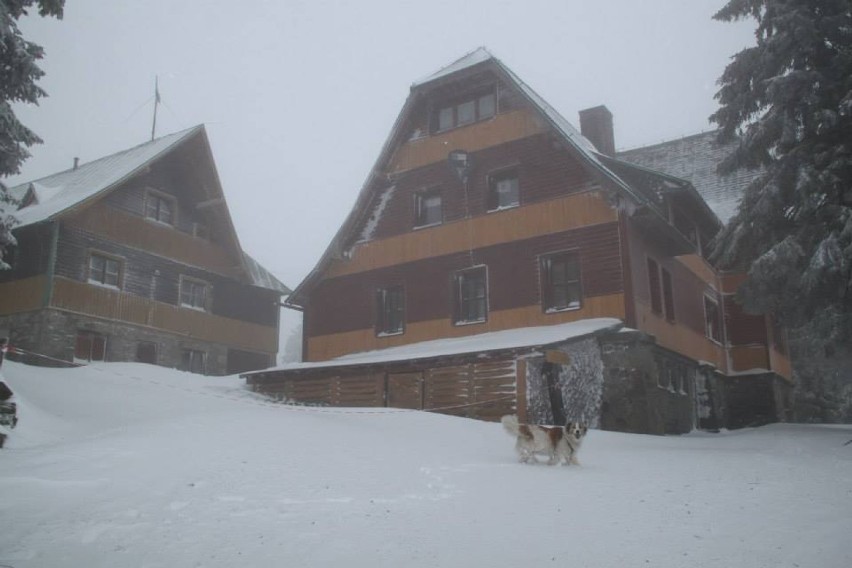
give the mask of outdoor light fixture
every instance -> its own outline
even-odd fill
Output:
[[[468,152],[463,150],[453,150],[448,155],[448,162],[455,172],[457,176],[463,183],[467,183],[467,181],[472,165],[470,156]]]

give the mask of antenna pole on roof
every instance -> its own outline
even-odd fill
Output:
[[[155,76],[155,99],[154,108],[153,121],[151,135],[151,140],[154,140],[155,136],[156,129],[157,113],[158,106],[160,102],[160,96],[158,88],[158,76]]]

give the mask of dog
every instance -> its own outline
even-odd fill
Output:
[[[561,463],[579,465],[577,454],[588,430],[587,426],[580,423],[570,422],[563,426],[547,426],[527,424],[520,424],[516,415],[507,415],[502,417],[501,422],[505,430],[517,438],[515,447],[521,463],[539,463],[535,454],[543,454],[548,456],[548,465],[555,465]]]

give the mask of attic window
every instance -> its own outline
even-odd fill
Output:
[[[158,222],[170,225],[175,225],[175,221],[176,203],[173,197],[157,192],[150,191],[146,194],[145,205],[145,217]]]
[[[488,211],[494,211],[514,207],[519,205],[519,187],[517,170],[513,168],[494,173],[488,176]]]
[[[437,106],[433,121],[433,131],[439,132],[481,121],[494,116],[496,112],[496,95],[494,89],[490,89],[447,102]]]

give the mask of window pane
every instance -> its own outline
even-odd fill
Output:
[[[438,130],[443,130],[451,128],[454,126],[453,118],[454,112],[454,107],[446,107],[441,109],[440,109],[438,117]]]
[[[423,194],[417,196],[417,226],[421,226],[442,223],[442,202],[440,194],[433,194]]]
[[[496,112],[495,96],[492,92],[479,98],[479,120],[493,116]]]
[[[503,179],[499,179],[496,183],[496,197],[497,207],[507,207],[517,205],[519,201],[518,181],[516,177],[508,177]]]
[[[456,275],[457,283],[457,322],[471,322],[484,321],[487,316],[487,289],[485,268],[481,268],[460,273]]]
[[[476,100],[471,100],[458,105],[457,109],[458,117],[457,124],[462,125],[471,123],[476,120]]]
[[[581,292],[579,259],[577,255],[572,253],[565,253],[542,258],[542,281],[545,288],[542,293],[545,311],[556,311],[568,309],[575,309],[581,307]]]
[[[164,199],[159,199],[159,213],[158,220],[165,223],[172,224],[172,208],[171,204],[168,200]]]

